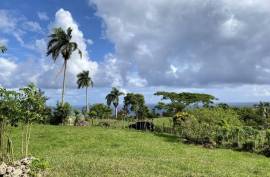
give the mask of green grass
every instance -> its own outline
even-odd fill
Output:
[[[270,176],[270,159],[259,155],[222,149],[206,149],[198,146],[181,144],[175,137],[164,135],[154,135],[156,134],[119,129],[92,127],[43,126],[36,125],[32,128],[31,145],[30,150],[33,156],[46,159],[50,164],[50,168],[48,171],[48,176],[60,177],[63,176],[82,177],[87,176],[96,176],[101,177],[109,176],[122,177],[126,176],[139,177],[165,177],[169,176],[174,177],[227,177],[231,176],[233,177]],[[13,133],[16,151],[19,152],[20,133],[20,129],[16,129]]]

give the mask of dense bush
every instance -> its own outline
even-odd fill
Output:
[[[111,115],[112,109],[109,107],[103,104],[95,104],[91,106],[89,110],[89,117],[92,118],[106,119],[110,117]]]
[[[231,109],[215,108],[202,108],[200,109],[190,110],[189,112],[185,112],[177,113],[173,118],[174,124],[181,138],[191,143],[200,144],[207,145],[205,144],[210,144],[213,146],[223,147],[252,152],[255,152],[270,156],[270,130],[260,130],[255,128],[251,126],[247,126],[243,125],[239,119],[239,115],[235,111]]]
[[[62,105],[61,103],[57,103],[56,107],[53,112],[53,116],[51,118],[50,123],[54,125],[64,124],[67,120],[68,118],[72,113],[72,108],[70,104],[69,103],[65,103]]]
[[[238,116],[235,111],[230,109],[214,108],[203,108],[199,109],[195,109],[188,112],[184,112],[178,113],[173,117],[174,126],[178,129],[180,136],[185,139],[189,142],[200,144],[205,144],[210,143],[215,145],[217,141],[218,142],[223,141],[223,137],[228,133],[225,131],[219,131],[225,129],[235,126],[242,126]],[[225,132],[222,135],[222,139],[220,136],[220,132]]]
[[[200,122],[204,122],[211,125],[224,126],[238,126],[242,125],[241,120],[240,122],[238,114],[235,111],[231,109],[213,108],[203,108],[199,109],[196,109],[189,111],[190,114],[194,116]]]

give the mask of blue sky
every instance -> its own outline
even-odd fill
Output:
[[[188,91],[213,94],[223,102],[245,102],[268,101],[270,97],[270,51],[268,47],[270,40],[270,6],[268,0],[235,0],[200,0],[196,1],[182,0],[113,0],[80,0],[76,1],[60,0],[26,0],[22,3],[18,0],[0,0],[0,42],[5,44],[8,48],[8,52],[0,56],[0,85],[9,88],[19,88],[30,82],[35,82],[50,97],[49,104],[53,106],[60,97],[62,74],[61,69],[63,64],[61,58],[54,64],[46,54],[46,45],[49,34],[54,27],[61,27],[65,29],[70,26],[73,28],[73,40],[78,43],[83,52],[83,58],[79,59],[78,55],[74,54],[69,62],[67,77],[67,90],[66,100],[75,105],[84,105],[84,91],[76,89],[76,75],[83,70],[89,70],[96,86],[90,90],[89,99],[91,103],[104,102],[104,98],[113,86],[119,87],[125,92],[137,92],[145,95],[147,103],[156,103],[160,98],[153,96],[154,92],[163,90],[180,92]]]
[[[74,3],[66,1],[60,0],[46,0],[44,1],[28,0],[23,3],[17,0],[2,0],[0,4],[1,9],[9,10],[10,11],[18,16],[27,18],[27,20],[39,23],[46,33],[48,32],[46,30],[53,19],[56,12],[61,8],[72,12],[72,15],[80,27],[80,29],[84,34],[87,37],[93,41],[95,41],[88,50],[92,57],[96,60],[103,60],[105,53],[113,52],[114,48],[113,44],[109,41],[104,38],[102,32],[102,19],[95,15],[96,10],[94,6],[89,6],[88,1],[84,0],[79,0]],[[9,36],[10,46],[10,52],[19,55],[25,56],[29,55],[29,51],[24,51],[25,49],[21,47],[15,39]],[[29,42],[43,36],[45,34],[33,33],[26,34],[24,39]],[[49,17],[47,20],[41,20],[38,15],[39,14]]]

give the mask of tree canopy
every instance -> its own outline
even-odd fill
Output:
[[[158,109],[164,109],[168,111],[168,112],[175,113],[181,111],[187,107],[189,106],[196,105],[200,105],[200,104],[204,107],[208,107],[215,102],[213,101],[218,99],[213,96],[208,94],[194,93],[184,92],[180,93],[170,92],[159,91],[161,92],[156,92],[154,95],[163,97],[161,99],[169,102],[170,103],[159,102],[157,106],[155,107]]]
[[[141,119],[145,117],[149,112],[148,108],[145,104],[144,96],[142,94],[128,93],[124,98],[124,111],[125,109],[127,113],[134,112],[137,118],[137,119]]]

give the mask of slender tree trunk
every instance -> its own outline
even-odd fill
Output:
[[[115,119],[117,119],[117,106],[115,106]]]
[[[86,115],[88,112],[88,88],[86,86]]]
[[[67,65],[67,61],[65,58],[64,63],[64,74],[62,86],[62,91],[61,104],[63,107],[64,102],[64,98],[65,88],[66,74]]]

